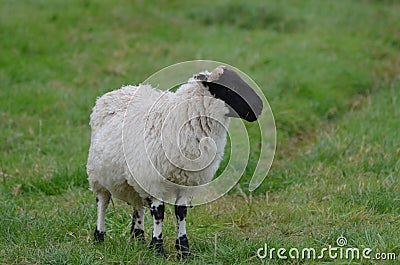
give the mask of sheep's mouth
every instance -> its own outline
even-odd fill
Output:
[[[250,122],[253,122],[257,120],[261,113],[262,109],[262,105],[259,107],[253,106],[258,109],[256,110],[254,112],[252,107],[247,108],[249,109],[247,110],[239,110],[239,113],[233,108],[231,106],[227,105],[229,112],[225,115],[229,117],[240,118]]]

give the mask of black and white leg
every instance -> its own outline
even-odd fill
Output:
[[[175,214],[177,219],[178,229],[178,233],[175,246],[178,252],[178,257],[182,258],[187,256],[190,254],[189,247],[188,239],[186,233],[186,222],[187,210],[187,206],[183,205],[175,205]]]
[[[149,246],[155,248],[156,252],[166,257],[166,255],[163,247],[162,230],[162,223],[164,219],[164,202],[160,201],[156,199],[149,199],[150,209],[151,214],[153,218],[153,228],[152,239]]]
[[[111,195],[107,190],[103,190],[105,191],[97,192],[96,200],[97,208],[97,218],[96,229],[94,233],[94,242],[97,243],[102,242],[104,241],[105,229],[105,216],[107,207],[108,207],[111,196]]]
[[[142,241],[144,241],[144,207],[140,207],[139,209],[135,209],[133,212],[132,217],[131,236],[132,238],[136,238]]]

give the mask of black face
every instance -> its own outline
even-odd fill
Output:
[[[239,117],[248,121],[251,122],[255,121],[261,113],[263,106],[262,100],[260,98],[248,84],[235,72],[224,67],[220,67],[224,70],[213,81],[202,81],[203,84],[208,87],[211,94],[215,97],[224,101],[229,107],[230,111],[226,116],[233,117]]]

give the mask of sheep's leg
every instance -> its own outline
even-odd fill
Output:
[[[142,241],[144,241],[144,208],[142,207],[138,209],[135,209],[133,212],[132,218],[131,235],[132,238],[137,238],[141,240]]]
[[[161,201],[155,199],[151,199],[149,205],[150,203],[150,211],[153,218],[153,230],[152,239],[150,243],[150,247],[154,247],[157,253],[158,253],[166,257],[166,255],[163,247],[162,230],[162,223],[164,219],[164,203]]]
[[[94,233],[94,239],[95,243],[103,242],[104,241],[105,229],[105,215],[111,196],[111,194],[107,191],[101,191],[103,192],[98,192],[96,197],[97,209],[97,218],[96,229]]]
[[[175,246],[178,252],[178,257],[185,257],[189,255],[190,253],[188,240],[186,234],[186,224],[187,206],[183,205],[175,205],[175,214],[177,219],[178,229],[178,233]]]

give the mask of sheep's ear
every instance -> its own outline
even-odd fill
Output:
[[[194,79],[198,81],[206,81],[208,77],[206,73],[199,73],[195,75],[194,74],[193,79]]]
[[[217,98],[221,99],[228,105],[230,110],[227,116],[232,117],[239,117],[248,121],[255,121],[261,113],[263,106],[262,100],[260,98],[255,92],[235,71],[231,70],[224,66],[220,66],[213,70],[207,80],[208,81],[203,82],[209,89],[210,93]]]

